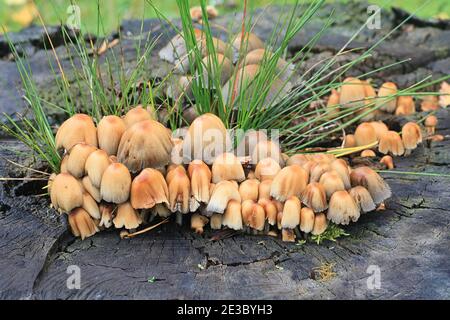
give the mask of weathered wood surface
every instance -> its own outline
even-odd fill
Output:
[[[235,299],[364,298],[376,299],[423,298],[450,299],[450,182],[449,178],[390,175],[385,176],[393,190],[393,196],[386,204],[387,210],[364,215],[357,223],[345,228],[351,236],[321,245],[310,243],[303,245],[287,244],[273,238],[242,235],[214,242],[209,240],[210,234],[199,236],[189,231],[187,225],[181,229],[172,224],[166,224],[154,231],[131,240],[121,240],[116,231],[104,232],[84,241],[73,238],[67,230],[65,218],[57,215],[49,207],[48,198],[39,196],[44,182],[3,182],[0,191],[0,299],[184,299]],[[411,54],[415,57],[407,66],[374,76],[376,82],[387,77],[404,86],[431,74],[435,77],[450,73],[450,32],[447,25],[420,25],[416,23],[405,26],[413,31],[398,33],[375,53],[373,60],[352,73],[364,72],[378,65],[398,61]],[[443,110],[437,114],[440,120],[438,131],[448,139],[430,146],[425,144],[408,157],[396,159],[397,170],[449,173],[450,163],[450,112]],[[4,76],[0,82],[0,110],[10,112],[21,110],[20,96],[10,88],[19,85],[13,62],[7,59],[8,54],[0,38],[0,69]],[[306,62],[305,69],[315,61],[338,50],[358,21],[346,25],[345,17],[351,15],[339,6],[339,22],[330,31],[326,39]],[[47,67],[42,62],[42,43],[39,38],[32,41],[21,38],[31,56],[32,67],[36,68],[35,77],[43,85],[52,81]],[[386,13],[382,31],[367,31],[357,39],[357,46],[374,41],[383,30],[391,28],[398,22],[394,13]],[[328,282],[320,282],[311,276],[313,269],[325,263],[333,263],[336,276]],[[67,267],[75,264],[81,268],[81,290],[70,290],[66,288]],[[25,156],[19,157],[11,150],[24,150],[16,141],[2,139],[2,156],[17,161],[30,161]],[[373,290],[367,288],[368,268],[372,264],[381,269],[381,288]],[[2,159],[0,163],[0,177],[18,177],[26,173]],[[267,13],[254,31],[264,37],[275,19],[275,14]],[[314,26],[296,39],[291,50],[295,51],[302,46],[314,30]],[[125,22],[122,30],[131,37],[141,27],[133,22]],[[149,21],[145,27],[157,34],[160,28],[155,21]],[[150,74],[163,71],[149,65]],[[364,12],[364,5],[351,10],[360,10],[359,18]],[[230,17],[218,19],[220,24]],[[151,283],[146,280],[153,277],[155,281]]]

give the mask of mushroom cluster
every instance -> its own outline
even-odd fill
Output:
[[[233,151],[224,149],[224,141],[228,138],[224,125],[219,118],[211,114],[205,114],[197,118],[188,129],[185,137],[173,139],[169,130],[153,119],[153,115],[140,105],[122,117],[106,116],[95,126],[94,121],[88,115],[78,114],[65,121],[56,134],[57,148],[65,150],[60,173],[51,177],[49,187],[52,206],[60,212],[68,215],[69,224],[74,235],[84,239],[103,229],[113,227],[130,231],[159,217],[166,218],[174,214],[177,223],[182,224],[185,216],[189,214],[192,229],[201,234],[208,224],[212,230],[225,228],[244,231],[253,234],[281,235],[283,241],[293,241],[303,233],[317,235],[325,231],[329,221],[339,225],[356,222],[362,213],[372,211],[391,195],[389,187],[377,173],[368,167],[351,169],[347,162],[330,154],[297,154],[290,157],[284,154],[276,143],[268,139],[264,133],[256,131],[248,135],[251,139],[245,141],[249,157],[237,157]],[[212,135],[203,129],[214,130]]]

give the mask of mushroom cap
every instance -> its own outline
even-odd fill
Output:
[[[137,172],[145,168],[150,167],[156,168],[165,166],[170,162],[171,158],[172,145],[171,136],[167,129],[163,125],[156,121],[152,120],[146,120],[135,124],[126,130],[121,139],[118,150],[118,160],[126,166],[131,172]]]
[[[439,100],[437,96],[429,95],[427,96],[423,96],[422,99],[421,106],[421,110],[426,112],[429,111],[433,111],[439,109]]]
[[[113,220],[114,225],[116,229],[124,228],[128,230],[134,229],[138,228],[142,221],[141,217],[138,213],[132,206],[129,202],[124,202],[118,206],[117,210],[117,214]]]
[[[229,58],[220,53],[216,53],[217,61],[217,69],[215,69],[215,63],[214,65],[213,55],[206,56],[201,60],[204,66],[203,73],[205,85],[208,85],[209,79],[209,74],[212,74],[214,79],[217,77],[213,73],[217,71],[220,75],[220,84],[222,85],[226,83],[231,77],[233,73],[233,68],[234,68],[233,64]]]
[[[377,137],[376,132],[374,128],[370,123],[366,122],[362,123],[357,127],[354,135],[357,146],[364,146],[372,143],[377,141]]]
[[[274,226],[277,222],[278,209],[277,206],[274,201],[267,199],[259,199],[258,204],[262,206],[264,209],[266,217],[266,219],[269,224],[270,225]]]
[[[314,212],[311,208],[303,207],[300,212],[300,230],[305,233],[309,233],[313,231],[314,225],[315,216]]]
[[[397,94],[398,89],[396,84],[392,82],[387,82],[383,84],[382,85],[378,91],[378,95],[377,104],[378,105],[380,110],[392,113],[395,111],[397,104],[397,98],[395,97],[387,98],[390,96]]]
[[[333,170],[326,172],[321,176],[319,183],[320,182],[324,188],[327,196],[329,199],[335,192],[339,191],[346,190],[345,187],[344,183],[337,171]]]
[[[292,196],[300,196],[304,189],[305,189],[308,182],[308,173],[301,167],[297,165],[292,165],[282,169],[276,176],[273,181],[271,187],[271,196],[280,201],[284,201]]]
[[[85,192],[83,194],[83,201],[82,208],[88,212],[90,216],[94,219],[99,220],[101,217],[99,208],[97,203],[94,199],[89,193]]]
[[[64,155],[61,161],[60,166],[60,173],[68,173],[67,165],[68,163],[69,155],[67,154],[65,155]]]
[[[101,218],[99,224],[100,227],[109,228],[113,225],[113,213],[115,209],[114,205],[102,202],[101,204],[100,202],[99,209],[101,214]]]
[[[344,139],[344,143],[343,147],[346,148],[350,148],[355,147],[357,146],[355,136],[352,134],[347,134]]]
[[[210,226],[212,230],[219,230],[222,228],[222,224],[223,216],[222,214],[218,214],[216,213],[212,215],[210,219]]]
[[[176,167],[166,174],[166,179],[168,187],[169,203],[169,209],[173,212],[179,211],[184,214],[189,213],[190,209],[190,203],[191,193],[190,195],[191,184],[188,176],[185,169],[181,166]]]
[[[350,189],[351,187],[350,176],[350,172],[349,167],[346,161],[342,159],[337,159],[330,164],[332,170],[334,170],[338,173],[342,180],[344,184],[345,189]]]
[[[297,227],[300,223],[300,219],[301,203],[299,199],[295,196],[290,196],[286,201],[284,205],[283,213],[281,223],[282,228],[285,229],[293,229]]]
[[[271,158],[278,162],[278,163],[282,168],[284,166],[284,162],[280,148],[278,144],[270,140],[265,140],[267,141],[260,141],[255,147],[251,156],[253,164],[257,164],[262,160],[267,158]]]
[[[189,165],[188,170],[189,176],[191,180],[191,193],[194,198],[199,202],[208,203],[210,198],[210,184],[212,175],[211,171],[207,165],[203,161],[199,160],[193,160]]]
[[[415,113],[415,105],[414,100],[412,96],[399,96],[397,100],[397,106],[395,112],[396,115],[409,115]]]
[[[239,193],[238,189],[235,184],[230,181],[221,181],[216,184],[212,191],[212,194],[206,210],[209,212],[220,213],[224,212],[230,200],[235,200],[241,202],[241,197]]]
[[[394,164],[393,159],[390,155],[385,155],[387,156],[382,157],[380,161],[380,163],[386,164],[384,165],[388,168],[386,169],[392,169],[394,168]]]
[[[371,84],[366,80],[362,80],[364,81],[361,81],[364,89],[365,96],[368,97],[376,97],[377,95],[375,90]]]
[[[222,224],[227,227],[234,230],[242,230],[243,226],[241,210],[241,202],[236,200],[229,200],[228,204],[223,217]]]
[[[100,189],[94,186],[88,176],[84,176],[81,181],[82,185],[86,192],[88,192],[91,196],[96,202],[100,202],[102,199],[100,192]]]
[[[266,141],[268,140],[267,136],[264,130],[255,130],[251,129],[246,131],[237,148],[237,155],[240,156],[244,157],[248,156],[251,157],[254,149],[259,142]]]
[[[365,187],[369,192],[373,199],[376,204],[380,204],[391,196],[391,191],[389,185],[379,176],[377,172],[368,167],[360,167],[352,170],[350,175],[352,187],[359,185]]]
[[[362,157],[376,157],[376,155],[374,151],[370,149],[366,149],[362,151],[360,155]]]
[[[412,150],[416,148],[418,144],[422,142],[422,135],[420,126],[417,123],[413,122],[408,122],[403,126],[402,131],[402,139],[405,149],[410,150]]]
[[[224,180],[234,180],[240,182],[245,180],[245,175],[244,170],[240,161],[234,154],[230,153],[225,153],[218,156],[214,161],[212,167],[212,182],[217,183]]]
[[[87,159],[85,163],[84,170],[89,178],[93,186],[100,188],[102,176],[107,167],[112,163],[106,151],[102,150],[103,149],[98,149],[90,154]]]
[[[266,63],[270,61],[270,60],[273,55],[273,53],[261,48],[248,52],[243,61],[240,63],[239,68],[241,68],[246,65],[261,65],[262,63]],[[293,73],[294,66],[282,58],[279,58],[277,62],[276,69],[277,76],[279,76],[283,81],[287,81]]]
[[[104,150],[108,155],[116,155],[121,138],[127,127],[124,120],[117,116],[113,115],[109,115],[102,118],[98,124],[97,128],[98,140],[99,148]]]
[[[340,89],[340,100],[341,108],[357,108],[365,106],[365,99],[366,95],[365,90],[365,86],[362,81],[356,78],[350,77],[344,80],[342,85]]]
[[[307,185],[306,189],[302,192],[302,201],[305,205],[314,210],[314,212],[322,212],[328,208],[326,191],[322,183],[314,182]]]
[[[260,181],[256,179],[249,179],[242,182],[239,187],[239,191],[241,198],[242,201],[248,200],[252,200],[256,202],[258,199]]]
[[[322,162],[324,161],[320,162],[314,162],[310,169],[310,173],[309,182],[319,182],[320,179],[322,175],[326,172],[331,170],[331,165],[327,162]]]
[[[355,202],[358,206],[361,212],[366,213],[372,211],[376,209],[376,206],[368,190],[365,188],[361,186],[357,186],[351,189],[350,188],[349,193],[353,198]]]
[[[85,164],[87,159],[97,148],[93,146],[83,143],[77,143],[69,152],[69,157],[67,161],[67,171],[76,178],[80,178],[84,176],[85,170]]]
[[[239,51],[241,51],[241,45],[243,45],[242,50],[242,52],[250,52],[257,49],[264,49],[264,44],[262,40],[256,35],[254,33],[246,32],[244,35],[244,39],[242,39],[242,33],[237,34],[232,43],[233,47],[237,49]]]
[[[438,120],[436,116],[432,115],[428,116],[427,116],[425,120],[425,126],[428,127],[433,127],[437,126]]]
[[[63,148],[66,150],[70,150],[75,145],[79,143],[85,143],[97,147],[97,130],[93,121],[91,117],[85,114],[75,114],[70,118],[63,122],[63,123],[59,128],[56,135],[55,140],[56,148],[59,149]]]
[[[390,152],[391,153],[396,156],[400,156],[403,155],[405,150],[402,139],[398,133],[394,131],[389,131],[383,135],[380,140],[378,149],[380,153],[386,154]]]
[[[149,168],[146,168],[137,176],[133,179],[131,186],[130,202],[134,209],[148,209],[152,208],[157,204],[164,203],[169,204],[168,198],[169,194],[168,187],[162,174],[157,170]]]
[[[82,206],[83,200],[83,190],[81,185],[78,180],[71,175],[67,173],[61,173],[56,176],[53,181],[51,185],[51,190],[50,195],[52,204],[55,209],[61,212],[69,212],[75,208]]]
[[[264,159],[260,160],[256,166],[255,170],[255,174],[256,178],[262,181],[269,179],[269,180],[273,180],[274,178],[278,173],[281,169],[279,162],[269,157]]]
[[[272,183],[274,181],[269,179],[270,180],[265,180],[259,183],[258,198],[259,200],[264,199],[271,199],[271,195],[270,195]]]
[[[313,230],[312,230],[311,234],[316,236],[321,234],[325,232],[328,226],[328,223],[326,215],[324,213],[320,213],[315,215],[314,224]]]
[[[73,210],[68,214],[68,221],[72,231],[73,235],[77,237],[81,237],[82,240],[93,235],[99,231],[93,220],[89,215],[87,211],[82,208],[77,208]]]
[[[327,214],[327,218],[336,224],[340,224],[347,225],[351,221],[355,222],[359,219],[360,215],[360,210],[357,204],[353,198],[345,189],[341,191],[337,191],[332,195],[330,199],[329,206]]]
[[[387,125],[384,122],[380,121],[373,121],[368,123],[374,128],[377,140],[380,140],[383,135],[389,131],[389,129]]]
[[[252,203],[251,209],[249,213],[247,214],[245,220],[244,218],[242,219],[247,221],[246,225],[253,229],[257,230],[258,231],[263,231],[265,224],[265,213],[264,208],[260,205],[256,203]],[[247,201],[243,202],[247,204]]]
[[[192,229],[198,234],[203,234],[205,225],[209,222],[209,219],[206,217],[202,215],[196,213],[191,216],[191,229]]]
[[[145,108],[141,105],[138,105],[127,112],[123,118],[123,121],[127,129],[131,127],[135,124],[143,121],[150,120],[154,120],[156,119],[149,110]]]
[[[195,160],[202,160],[209,164],[217,157],[215,156],[222,154],[227,151],[230,139],[224,124],[223,123],[220,118],[210,113],[206,113],[196,118],[189,127],[188,131],[183,143],[183,155],[188,161]]]
[[[305,154],[303,154],[299,153],[301,154],[296,154],[290,157],[286,163],[287,166],[295,164],[302,166],[309,161]]]
[[[131,186],[132,181],[130,172],[123,164],[119,163],[113,163],[108,166],[104,172],[101,180],[100,193],[103,200],[114,203],[118,204],[126,202],[129,198]]]

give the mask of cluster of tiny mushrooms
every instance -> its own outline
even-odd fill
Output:
[[[157,218],[165,219],[175,213],[177,224],[182,224],[184,216],[189,214],[192,229],[201,235],[206,225],[215,230],[225,228],[247,232],[252,234],[281,235],[283,241],[292,241],[307,234],[320,235],[327,229],[329,222],[346,225],[359,219],[360,215],[374,210],[392,195],[390,188],[377,172],[366,166],[351,168],[346,161],[328,153],[299,153],[289,157],[263,131],[249,130],[237,148],[243,152],[239,155],[229,147],[230,135],[220,118],[210,113],[196,116],[180,137],[156,120],[156,116],[145,107],[137,106],[121,117],[113,115],[104,116],[96,126],[92,118],[85,114],[76,114],[61,124],[56,135],[56,148],[64,152],[59,173],[51,176],[48,185],[52,206],[61,213],[66,213],[73,234],[83,239],[112,226],[127,234]],[[418,124],[410,122],[403,127],[401,134],[389,130],[384,123],[373,120],[378,110],[366,116],[353,135],[345,135],[344,140],[345,147],[364,146],[379,141],[378,151],[384,154],[401,155],[415,148],[422,140],[422,131]],[[377,93],[369,83],[353,78],[347,78],[338,92],[333,90],[327,105],[352,106],[357,103],[365,103],[373,98],[391,95],[397,89],[394,83],[385,83]],[[264,50],[262,41],[250,33],[247,51],[255,57],[240,70],[256,72]],[[412,112],[412,97],[401,97],[383,101],[380,111],[404,113]],[[189,66],[188,61],[175,61],[174,56],[183,56],[182,42],[176,36],[169,47],[164,48],[160,54],[186,70]],[[432,135],[437,119],[430,117],[426,122],[427,129]],[[218,56],[226,62],[226,51],[218,51]],[[223,77],[223,83],[227,88],[228,75]],[[221,42],[217,39],[217,48],[223,48]],[[236,39],[235,47],[242,42]],[[383,158],[388,168],[387,158]]]

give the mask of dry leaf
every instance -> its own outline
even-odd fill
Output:
[[[442,94],[439,98],[439,105],[444,108],[450,105],[450,84],[446,82],[442,82],[441,87],[439,93]],[[445,97],[444,95],[445,93]]]

